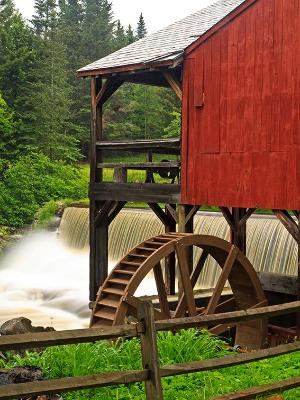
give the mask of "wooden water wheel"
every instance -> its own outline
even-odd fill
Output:
[[[91,318],[91,327],[97,327],[105,325],[119,325],[125,323],[129,317],[136,317],[139,298],[134,296],[137,289],[145,277],[153,270],[158,296],[158,305],[155,309],[155,318],[159,320],[204,314],[209,314],[260,307],[267,304],[259,279],[252,265],[242,252],[235,246],[217,237],[202,235],[169,233],[154,237],[140,244],[128,253],[115,267],[99,290]],[[194,296],[194,289],[201,276],[208,255],[213,257],[222,269],[207,305],[196,304]],[[265,342],[266,332],[266,322],[260,320],[250,322],[240,323],[235,328],[235,343],[241,346],[254,349],[262,347]],[[165,286],[162,265],[163,259],[176,253],[178,274],[181,282],[181,287],[175,307],[171,311]],[[201,255],[194,265],[189,265],[187,253],[192,246],[202,249]],[[209,330],[216,334],[221,334],[233,327],[220,325]],[[227,281],[230,285],[230,298],[225,301],[221,297]]]

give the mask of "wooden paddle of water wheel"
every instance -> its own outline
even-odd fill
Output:
[[[99,290],[91,318],[91,327],[97,327],[105,325],[120,325],[127,321],[129,317],[136,318],[139,298],[134,296],[138,287],[148,274],[153,271],[156,284],[159,304],[155,310],[155,319],[160,320],[190,316],[210,314],[260,307],[267,304],[263,290],[254,268],[242,252],[235,246],[217,237],[201,235],[174,233],[168,233],[150,239],[140,244],[128,253],[115,267]],[[214,257],[221,269],[221,273],[207,305],[197,305],[193,290],[200,279],[206,260],[208,256]],[[262,347],[265,343],[266,337],[266,321],[255,321],[238,324],[235,328],[235,343],[243,347],[254,349]],[[177,305],[171,310],[166,290],[162,265],[163,260],[176,253],[178,273],[180,284]],[[189,264],[188,252],[194,247],[202,249],[201,255],[194,265]],[[222,334],[233,327],[226,325],[219,325],[208,329],[215,334]],[[228,281],[233,295],[224,302],[221,296]]]

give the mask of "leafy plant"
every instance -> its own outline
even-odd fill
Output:
[[[87,196],[88,181],[85,175],[81,173],[81,169],[64,163],[59,161],[52,161],[46,156],[39,154],[33,154],[20,158],[16,163],[12,165],[6,170],[0,183],[0,225],[4,225],[16,227],[32,223],[35,214],[41,205],[52,200],[57,200],[65,198],[79,199]]]

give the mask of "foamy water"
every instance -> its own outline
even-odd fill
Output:
[[[45,232],[34,232],[29,234],[13,246],[5,258],[0,259],[0,324],[12,318],[23,316],[32,320],[34,325],[51,326],[58,330],[88,327],[90,312],[88,308],[89,298],[89,272],[88,233],[88,210],[71,208],[66,210],[60,227],[61,233],[60,239],[55,233]],[[297,251],[295,242],[276,218],[253,217],[249,220],[247,226],[247,255],[254,266],[258,271],[274,272],[289,275],[297,275]],[[162,226],[154,214],[140,211],[125,211],[120,213],[110,228],[109,256],[115,261],[110,263],[110,269],[133,247],[147,238],[162,233]],[[215,235],[228,240],[229,230],[225,220],[218,214],[201,214],[196,216],[195,233]],[[213,288],[219,276],[219,269],[210,257],[206,265],[196,288]],[[156,286],[152,273],[139,285],[136,296],[157,294]],[[195,252],[195,259],[200,255]]]
[[[0,325],[8,320],[22,316],[31,319],[34,326],[52,326],[57,330],[87,328],[89,324],[90,311],[88,307],[89,301],[89,258],[88,249],[77,250],[66,246],[56,233],[38,231],[29,234],[19,241],[0,262]],[[156,294],[154,279],[146,279],[138,289],[137,295]],[[111,262],[109,269],[111,270],[115,263]]]
[[[0,262],[0,324],[12,318],[23,316],[31,319],[34,325],[52,326],[56,329],[67,329],[80,328],[88,326],[89,313],[88,302],[89,273],[88,268],[88,252],[69,249],[60,241],[55,233],[45,232],[34,232],[25,237],[16,244]]]

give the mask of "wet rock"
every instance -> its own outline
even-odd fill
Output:
[[[0,334],[3,335],[8,335],[23,334],[30,333],[45,332],[54,331],[54,327],[46,327],[46,328],[39,326],[36,327],[32,326],[32,321],[24,317],[19,317],[21,318],[16,318],[8,321],[3,324],[0,328]]]
[[[24,383],[28,382],[41,381],[44,379],[42,370],[36,367],[18,367],[11,369],[0,369],[0,385],[4,385]],[[17,400],[64,400],[59,394],[55,394],[50,396],[42,395],[31,397],[23,397]]]
[[[34,367],[15,367],[17,368],[9,369],[0,369],[0,384],[4,385],[7,384],[14,384],[30,382],[43,380],[43,375],[42,371],[38,368]]]

